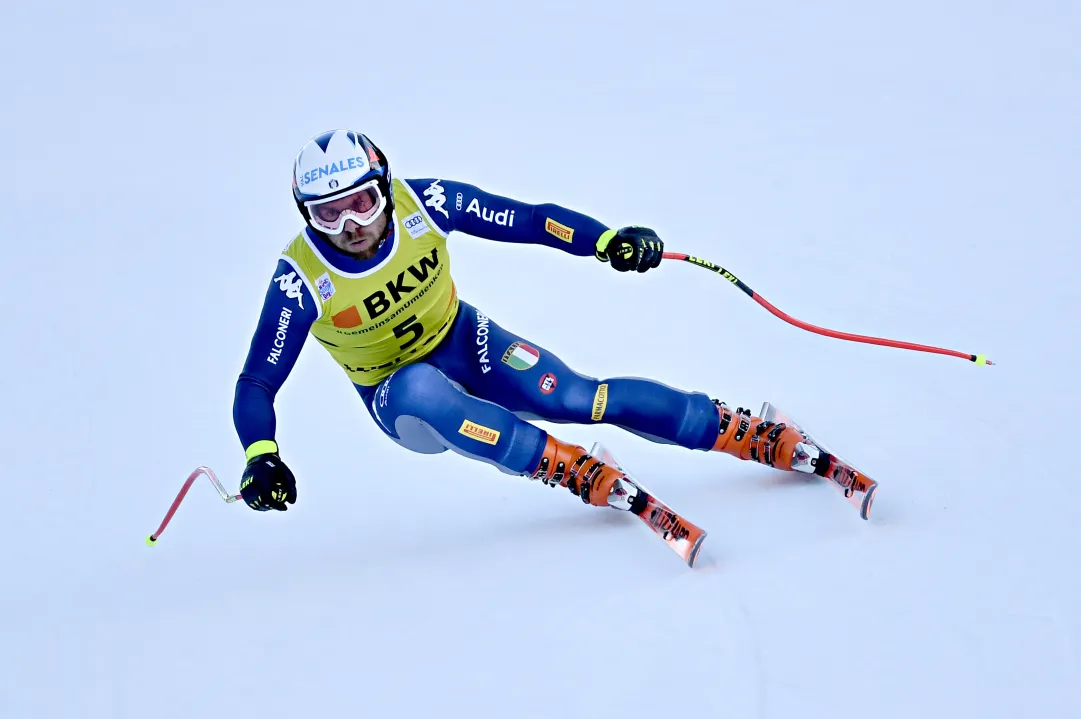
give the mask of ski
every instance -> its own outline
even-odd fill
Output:
[[[632,505],[632,511],[679,556],[692,568],[707,534],[704,530],[690,522],[647,491],[643,489],[640,497],[644,498],[639,511],[635,512],[636,507]]]
[[[823,468],[817,464],[820,457],[812,457],[805,453],[796,460],[809,461],[814,468],[814,474],[823,477],[846,499],[857,509],[861,518],[868,520],[878,487],[878,482],[872,479],[854,466],[843,459],[822,442],[814,437],[798,423],[777,407],[765,401],[760,415],[763,420],[784,423],[797,429],[803,436],[807,442],[828,456],[829,465]]]
[[[633,513],[692,569],[707,535],[706,531],[689,521],[658,498],[638,481],[629,477],[612,454],[601,443],[595,443],[589,454],[625,473],[625,478],[619,481],[630,486],[620,488],[619,493],[623,495],[623,501],[619,501],[612,507]]]

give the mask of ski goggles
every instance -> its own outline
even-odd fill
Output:
[[[362,226],[367,226],[376,220],[386,206],[386,199],[379,187],[377,179],[373,179],[337,196],[304,202],[309,214],[311,223],[315,228],[328,234],[338,234],[342,232],[348,219]]]

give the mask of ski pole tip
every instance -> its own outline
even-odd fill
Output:
[[[152,535],[148,535],[145,540],[146,545],[149,547],[155,546],[156,538]]]
[[[989,365],[992,366],[995,364],[987,358],[986,355],[980,354],[976,355],[973,361],[979,366]]]

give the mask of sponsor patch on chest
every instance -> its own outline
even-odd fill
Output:
[[[406,217],[402,221],[403,225],[413,239],[416,239],[430,232],[431,231],[424,219],[422,213],[418,211]]]
[[[325,301],[329,300],[335,293],[335,288],[330,278],[328,273],[325,273],[316,280],[317,289],[322,300]]]

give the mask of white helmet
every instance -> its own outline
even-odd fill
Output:
[[[389,221],[393,208],[390,168],[385,156],[365,135],[351,130],[339,129],[326,132],[310,139],[295,157],[293,173],[293,192],[298,209],[312,229],[324,234],[337,234],[343,231],[346,221],[351,219],[360,225],[372,224],[384,211],[388,218],[388,232],[391,225]]]

